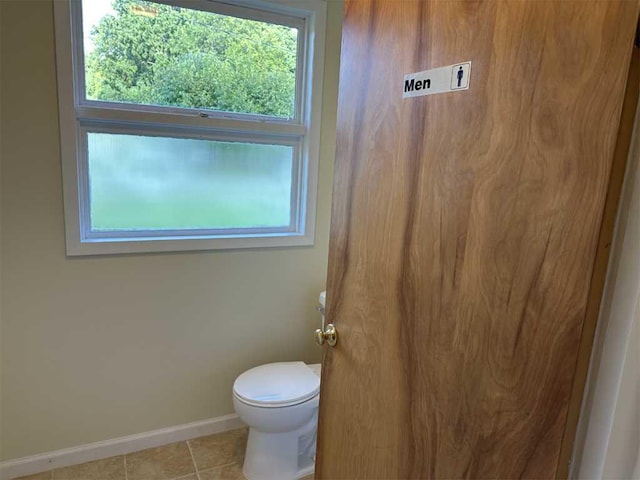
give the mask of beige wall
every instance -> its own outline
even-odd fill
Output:
[[[314,307],[325,282],[332,179],[341,15],[341,3],[330,0],[329,6],[316,247],[242,251],[65,258],[55,70],[52,1],[1,1],[2,172],[1,176],[2,228],[2,459],[10,459],[232,413],[231,390],[233,380],[241,371],[260,363],[281,360],[319,361],[319,351],[312,342],[311,333],[320,321]]]

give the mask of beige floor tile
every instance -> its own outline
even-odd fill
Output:
[[[242,467],[239,463],[230,465],[218,468],[199,471],[200,480],[246,480],[242,473]]]
[[[52,471],[46,471],[48,472],[44,472],[27,476],[17,478],[14,480],[51,480],[52,476]]]
[[[169,480],[195,473],[193,462],[186,441],[133,453],[126,455],[126,460],[127,476],[128,480]]]
[[[172,480],[198,480],[198,477],[196,473],[185,476],[179,477]]]
[[[241,464],[244,454],[247,438],[247,429],[243,428],[190,440],[189,443],[197,467],[199,471],[235,463]]]
[[[125,480],[124,456],[118,456],[85,463],[77,465],[58,469],[54,469],[52,478],[55,480]]]

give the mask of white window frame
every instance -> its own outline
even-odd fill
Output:
[[[293,119],[207,110],[87,100],[85,94],[82,24],[80,0],[54,0],[58,90],[66,244],[66,253],[70,256],[271,247],[287,247],[313,245],[314,238],[319,156],[326,13],[326,0],[152,0],[155,2],[275,23],[291,25],[299,28],[298,45],[299,55],[296,84],[296,105]],[[294,156],[292,177],[291,226],[286,228],[122,231],[94,233],[90,230],[86,132],[97,132],[241,142],[289,145],[293,147]]]

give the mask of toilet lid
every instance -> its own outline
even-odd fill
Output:
[[[264,407],[280,407],[293,405],[304,402],[318,394],[320,385],[320,377],[303,362],[282,362],[262,365],[251,369],[240,375],[234,383],[233,392],[238,398],[247,404]]]

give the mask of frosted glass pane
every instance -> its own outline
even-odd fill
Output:
[[[82,0],[86,99],[94,100],[205,109],[293,118],[294,114],[297,56],[298,28],[140,0]]]
[[[285,145],[270,145],[100,133],[88,133],[88,154],[91,231],[254,228],[259,227],[289,227],[291,219],[293,147]]]

